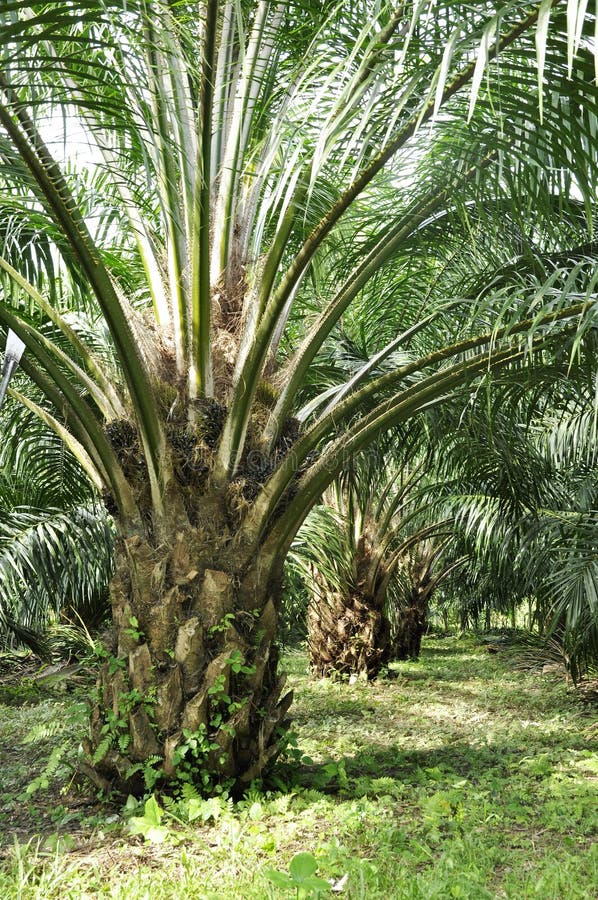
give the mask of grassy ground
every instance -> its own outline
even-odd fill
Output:
[[[24,687],[0,686],[0,725],[0,898],[122,898],[128,900],[175,898],[260,898],[295,896],[270,880],[268,870],[288,872],[291,858],[303,850],[316,857],[319,875],[335,887],[331,895],[352,898],[536,898],[560,900],[598,897],[598,732],[596,708],[582,703],[557,674],[518,670],[506,651],[491,656],[481,644],[451,638],[428,641],[421,662],[398,664],[393,678],[372,685],[317,682],[307,677],[303,656],[291,653],[285,661],[296,692],[293,725],[301,750],[308,758],[286,786],[267,793],[254,791],[241,804],[188,802],[170,810],[180,818],[195,818],[191,824],[181,824],[154,804],[128,812],[98,804],[90,794],[69,788],[69,762],[75,753],[75,735],[84,712],[77,695],[49,695],[28,681]],[[130,834],[130,815],[137,816],[137,827],[152,839]]]

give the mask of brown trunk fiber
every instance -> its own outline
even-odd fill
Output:
[[[259,775],[279,751],[279,732],[292,698],[290,693],[281,698],[284,678],[277,675],[276,624],[279,580],[264,563],[262,574],[258,559],[254,561],[255,574],[251,579],[251,597],[241,592],[240,585],[247,582],[247,572],[235,571],[235,554],[223,546],[217,555],[212,544],[207,554],[205,530],[196,527],[175,531],[168,546],[155,547],[149,540],[138,536],[123,537],[118,548],[116,571],[111,588],[114,630],[99,677],[97,702],[92,714],[90,737],[86,745],[88,775],[104,787],[138,794],[153,785],[189,781],[208,793],[219,785],[237,790]]]
[[[427,601],[418,591],[414,590],[406,604],[402,606],[395,618],[392,642],[392,656],[397,660],[418,659],[421,651],[421,643],[427,627]]]
[[[388,622],[378,598],[360,594],[343,595],[319,592],[311,602],[308,611],[308,644],[311,668],[318,677],[326,677],[335,674],[359,676],[374,679],[388,660],[390,632]]]
[[[392,615],[391,631],[392,657],[397,660],[418,659],[421,651],[421,641],[427,629],[427,620],[430,600],[435,586],[431,570],[434,557],[433,547],[428,547],[426,551],[417,551],[403,560],[400,583],[402,596]]]

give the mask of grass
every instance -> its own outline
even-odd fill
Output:
[[[73,758],[84,709],[78,697],[25,690],[25,705],[14,706],[15,687],[0,707],[1,838],[0,898],[87,900],[92,897],[161,900],[165,898],[257,898],[296,896],[273,884],[267,871],[288,872],[291,858],[300,851],[312,853],[318,863],[318,874],[339,889],[333,895],[366,900],[397,898],[537,898],[557,900],[598,897],[598,730],[595,713],[555,674],[517,670],[508,652],[491,655],[473,640],[443,639],[428,640],[420,663],[398,663],[389,679],[375,684],[319,682],[308,677],[303,655],[290,653],[285,661],[296,695],[293,726],[305,761],[276,791],[253,790],[243,802],[197,806],[195,822],[181,826],[165,811],[150,840],[132,834],[128,812],[97,803],[92,795],[70,786],[69,761]],[[142,808],[130,811],[144,824]]]

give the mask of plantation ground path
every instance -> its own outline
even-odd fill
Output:
[[[88,790],[74,790],[68,766],[75,759],[77,719],[83,713],[81,680],[73,692],[68,681],[39,688],[30,678],[21,684],[4,667],[0,689],[0,837],[1,845],[0,896],[4,898],[153,898],[261,898],[290,896],[268,879],[268,871],[287,872],[292,855],[306,850],[318,861],[318,874],[337,889],[330,896],[370,898],[591,898],[598,896],[598,708],[570,689],[558,671],[542,672],[542,663],[523,669],[520,656],[506,646],[491,654],[480,640],[449,638],[428,639],[420,662],[393,665],[389,677],[372,684],[316,681],[306,675],[305,655],[294,650],[285,656],[289,679],[296,691],[292,728],[303,758],[300,766],[282,766],[277,784],[265,791],[253,790],[242,803],[187,801],[175,808],[160,800],[158,820],[149,840],[129,833],[131,814],[143,820],[143,807],[124,814],[121,807],[100,805]],[[54,748],[55,777],[50,777],[48,761]]]

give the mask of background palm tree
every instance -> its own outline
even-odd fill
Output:
[[[88,625],[102,620],[108,610],[108,589],[113,563],[113,528],[103,506],[94,495],[78,464],[65,450],[63,442],[32,415],[21,412],[20,417],[0,418],[5,440],[0,451],[0,646],[19,640],[38,652],[47,653],[49,649],[44,633],[49,622],[60,618],[83,618]]]
[[[428,629],[430,608],[436,593],[443,583],[462,568],[467,561],[467,555],[456,556],[447,554],[447,548],[451,543],[448,538],[433,540],[429,535],[422,540],[415,543],[403,557],[397,576],[392,585],[393,590],[388,600],[391,629],[391,657],[397,660],[416,659],[420,656],[422,640]]]
[[[499,379],[497,384],[490,383],[481,403],[470,409],[445,445],[444,471],[448,508],[455,513],[456,531],[453,552],[468,552],[469,566],[458,574],[453,587],[454,603],[464,619],[469,616],[477,625],[481,614],[488,628],[492,610],[510,615],[514,623],[518,609],[524,606],[529,626],[562,645],[562,657],[575,680],[598,661],[596,642],[596,579],[597,571],[595,410],[593,403],[596,373],[590,369],[568,386],[561,380],[530,391]]]
[[[318,676],[337,674],[374,678],[391,659],[418,655],[430,599],[437,586],[462,560],[451,561],[449,567],[441,566],[442,553],[451,525],[434,502],[433,489],[428,473],[430,466],[415,441],[407,442],[405,434],[392,434],[394,441],[387,439],[351,464],[340,480],[324,493],[323,506],[315,507],[300,530],[289,554],[289,563],[299,571],[312,598],[307,611],[307,639],[311,666]]]
[[[0,18],[0,154],[3,204],[12,211],[1,265],[4,281],[0,320],[27,344],[23,367],[53,410],[28,402],[65,441],[115,517],[119,532],[111,597],[115,629],[86,746],[90,772],[100,784],[142,791],[140,769],[154,764],[163,779],[195,779],[206,789],[250,782],[279,751],[279,729],[291,701],[277,672],[276,627],[284,556],[304,518],[349,459],[387,430],[472,384],[486,370],[531,358],[555,337],[566,352],[582,348],[594,300],[593,255],[578,248],[592,236],[596,92],[589,36],[595,23],[582,4],[507,2],[491,9],[453,2],[407,5],[375,0],[346,4],[206,1],[197,17],[196,5],[135,0],[34,1],[4,5]],[[399,332],[382,329],[375,365],[398,351],[407,355],[381,375],[369,361],[322,405],[303,404],[310,368],[345,316],[369,303],[379,277],[387,284],[372,312],[382,320],[386,304],[404,309]],[[487,233],[507,228],[516,233],[523,264],[476,270],[477,288],[464,294],[435,288],[438,273],[449,268],[462,283],[462,254],[484,256]],[[84,132],[92,141],[102,182],[62,150]],[[76,300],[103,324],[99,347],[74,328],[68,314]],[[550,269],[543,262],[547,250],[561,255]],[[66,140],[56,139],[56,120],[62,116]]]

